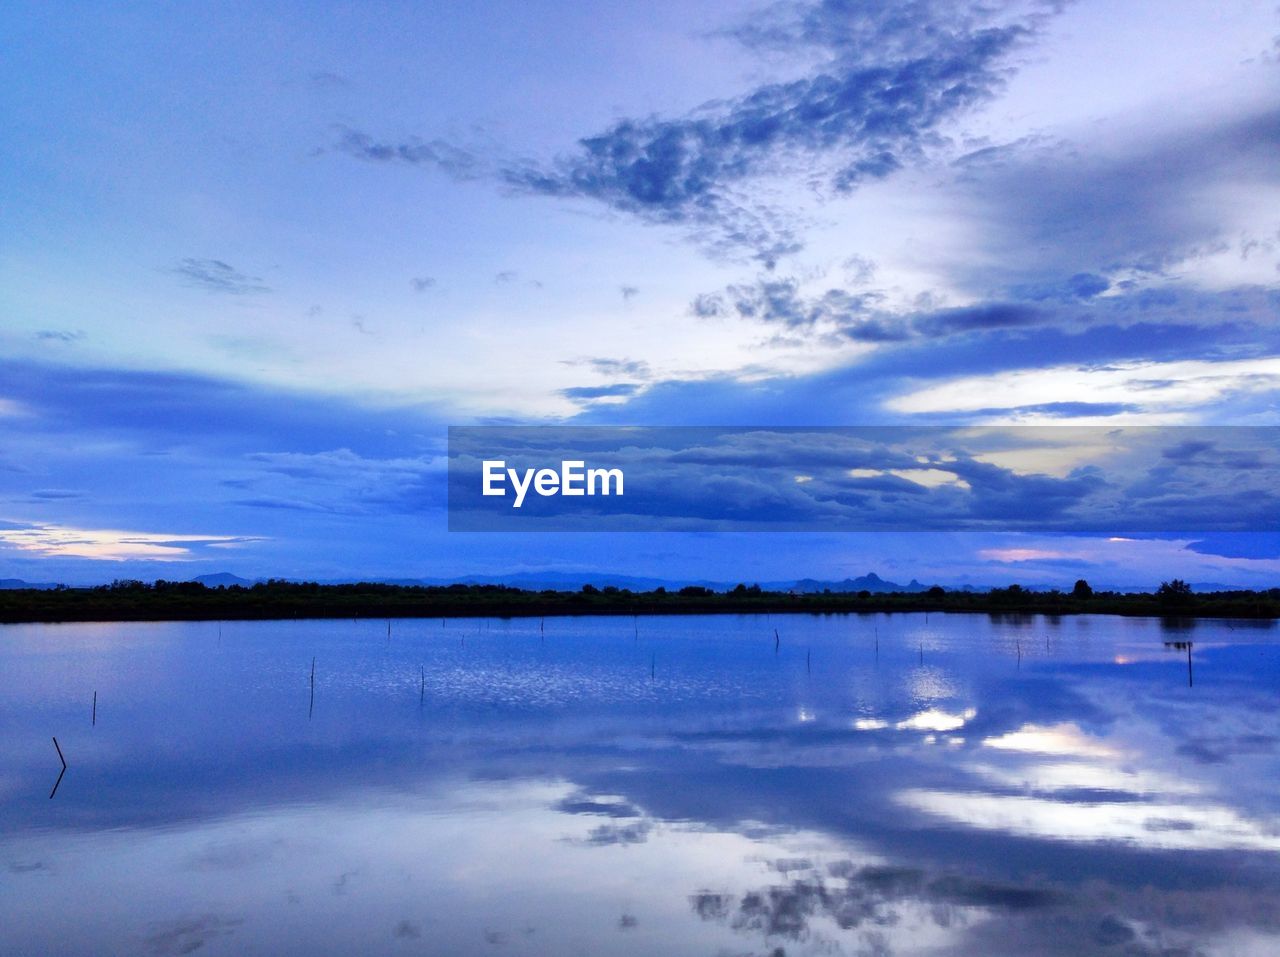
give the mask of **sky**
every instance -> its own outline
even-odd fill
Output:
[[[449,532],[446,517],[446,427],[485,424],[817,427],[903,425],[1280,426],[1280,14],[1267,3],[934,2],[617,3],[558,2],[154,5],[5,4],[0,23],[0,577],[79,584],[214,573],[322,579],[493,576],[522,572],[606,573],[724,581],[879,575],[945,584],[1152,585],[1171,577],[1255,587],[1280,585],[1280,532],[1266,522],[1247,533],[1190,528],[1135,536],[1059,531],[611,531],[529,534]]]

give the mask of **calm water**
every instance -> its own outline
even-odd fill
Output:
[[[1210,621],[1180,628],[1153,620],[900,615],[565,619],[497,621],[383,621],[30,625],[0,627],[0,952],[7,954],[436,954],[441,955],[1280,954],[1280,628]],[[61,766],[50,737],[56,736],[70,766],[49,799]]]

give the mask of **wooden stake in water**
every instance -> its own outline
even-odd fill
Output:
[[[656,673],[656,652],[651,655],[651,681],[654,680]]]
[[[775,627],[775,654],[777,654],[780,646],[780,637],[777,629]]]
[[[807,649],[806,656],[806,668],[807,672],[811,672],[811,649]]]
[[[310,691],[309,712],[308,714],[309,720],[312,718],[314,706],[314,688],[315,666],[316,659],[313,655],[310,678]]]
[[[93,699],[92,714],[91,725],[96,727],[96,704],[97,694],[96,689],[93,693]]]
[[[67,769],[67,764],[59,746],[56,737],[52,739],[59,757],[62,767],[61,771],[49,796],[51,800],[54,796]]]
[[[423,666],[420,666],[420,704],[424,701],[425,695],[425,670]]]

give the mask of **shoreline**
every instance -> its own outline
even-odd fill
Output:
[[[207,588],[198,584],[157,582],[154,586],[133,582],[85,589],[15,589],[0,591],[0,623],[275,620],[310,619],[501,618],[742,614],[876,614],[913,613],[1062,616],[1085,614],[1137,617],[1274,621],[1280,617],[1280,588],[1263,592],[1237,591],[1180,596],[1176,602],[1142,593],[1097,593],[1085,598],[1059,592],[998,589],[989,592],[801,593],[766,592],[742,587],[726,593],[693,587],[674,592],[587,588],[580,591],[528,591],[496,585],[419,587],[371,584],[325,585],[272,582],[247,588]]]

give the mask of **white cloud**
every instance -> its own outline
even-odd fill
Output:
[[[239,544],[249,540],[237,536],[168,534],[107,529],[88,529],[48,524],[12,529],[0,529],[0,543],[14,549],[43,557],[69,557],[116,561],[144,559],[178,561],[194,558],[192,546],[201,544],[209,546]]]

